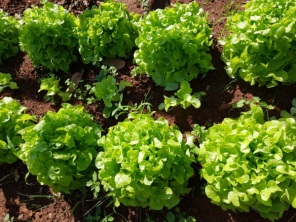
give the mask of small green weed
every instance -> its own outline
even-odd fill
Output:
[[[222,14],[225,16],[231,16],[238,12],[239,7],[238,3],[237,3],[233,0],[231,0],[229,3],[224,6],[222,10]]]
[[[255,104],[258,105],[264,109],[264,112],[266,119],[270,120],[274,118],[275,117],[270,117],[269,112],[269,110],[273,110],[275,108],[274,106],[269,104],[264,101],[260,101],[262,100],[258,97],[253,97],[253,100],[249,101],[245,99],[241,99],[241,100],[232,104],[232,108],[238,108],[238,109],[242,108],[246,111],[247,109],[248,111],[251,104]]]
[[[181,209],[177,207],[173,210],[176,212],[172,213],[174,212],[169,212],[167,215],[167,222],[177,222],[175,221],[182,222],[196,222],[196,219],[195,218],[191,216],[187,216],[186,212],[179,210]]]
[[[122,95],[121,93],[119,102],[115,104],[116,106],[116,108],[112,111],[111,116],[114,116],[117,120],[119,116],[123,114],[127,114],[131,115],[139,113],[143,113],[144,111],[148,111],[146,112],[151,113],[151,108],[152,104],[148,102],[146,102],[146,96],[145,99],[138,105],[137,103],[130,105],[122,105],[123,93]]]
[[[111,77],[115,77],[119,74],[118,73],[116,68],[112,66],[102,65],[100,68],[102,69],[99,71],[99,75],[96,76],[95,81],[95,82],[99,82],[106,78],[109,75],[113,76]]]
[[[196,222],[196,219],[194,217],[190,216],[188,216],[186,212],[182,211],[181,211],[179,207],[175,207],[173,211],[168,212],[166,216],[166,220],[162,222]],[[145,215],[146,215],[145,222],[155,222],[150,216],[147,212]]]
[[[8,178],[12,176],[14,174],[9,174],[0,179],[0,186],[1,186],[5,183],[9,182],[9,180],[5,180]]]
[[[103,212],[101,208],[102,207],[98,207],[93,215],[89,213],[87,215],[85,218],[86,221],[89,222],[95,222],[99,221],[102,222],[109,222],[114,221],[114,216],[113,218],[112,214],[107,214],[105,210]]]
[[[258,104],[260,107],[265,108],[270,110],[275,108],[274,106],[270,105],[263,101],[258,97],[253,97],[253,100],[251,101],[245,100],[247,99],[242,99],[239,101],[232,104],[232,108],[242,108],[246,106],[247,106],[248,108],[251,103],[254,104]]]

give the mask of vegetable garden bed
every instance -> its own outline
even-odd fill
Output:
[[[108,175],[108,170],[103,171],[104,165],[112,165],[108,158],[112,155],[112,146],[117,143],[112,140],[112,136],[122,137],[125,144],[135,143],[133,131],[139,130],[143,124],[142,134],[153,135],[150,139],[156,144],[154,152],[163,146],[175,147],[173,151],[166,153],[159,152],[148,160],[152,162],[163,154],[169,159],[179,155],[177,149],[190,150],[189,145],[182,140],[193,130],[195,123],[208,128],[228,118],[236,118],[249,109],[248,102],[260,98],[261,106],[273,105],[274,109],[265,109],[265,114],[279,118],[282,110],[290,112],[292,101],[296,96],[296,85],[271,84],[274,88],[258,87],[251,79],[252,85],[239,78],[232,79],[226,74],[225,65],[221,58],[222,47],[218,41],[223,36],[228,34],[225,24],[226,18],[242,10],[247,1],[242,0],[197,0],[198,4],[208,13],[207,21],[212,30],[212,46],[198,49],[212,56],[212,68],[204,54],[200,61],[205,65],[201,72],[208,72],[203,76],[187,77],[191,84],[174,79],[158,79],[159,74],[151,63],[155,63],[157,67],[169,67],[170,56],[163,62],[160,57],[157,61],[145,61],[147,67],[140,67],[140,72],[153,71],[152,78],[145,75],[131,76],[135,67],[132,56],[119,59],[103,60],[107,64],[112,64],[119,69],[109,69],[104,65],[96,66],[96,60],[91,60],[88,53],[92,50],[85,46],[83,31],[85,27],[81,27],[80,43],[85,53],[82,59],[69,56],[68,62],[73,59],[69,69],[64,65],[57,71],[34,67],[28,54],[20,51],[15,55],[2,61],[0,72],[11,74],[12,79],[7,82],[14,82],[1,92],[0,98],[11,97],[26,108],[26,113],[36,117],[37,122],[46,117],[49,122],[48,127],[75,119],[70,112],[81,115],[75,123],[84,131],[83,136],[97,140],[106,146],[106,151],[100,156],[107,159],[97,161],[96,165],[102,172],[100,176]],[[115,208],[113,203],[109,205],[111,199],[102,188],[95,199],[90,188],[96,190],[97,174],[89,186],[74,190],[81,182],[70,183],[68,177],[58,185],[54,183],[51,187],[39,184],[40,180],[46,184],[48,178],[40,178],[28,173],[27,166],[20,160],[11,164],[5,163],[0,164],[0,221],[102,221],[178,221],[214,221],[245,222],[254,221],[261,222],[268,221],[253,210],[247,213],[236,212],[229,210],[224,211],[218,206],[214,205],[206,195],[210,188],[205,189],[206,181],[200,178],[201,165],[197,162],[190,165],[195,169],[191,172],[189,166],[193,159],[187,152],[181,159],[187,161],[172,162],[173,170],[178,176],[169,176],[169,187],[165,189],[166,196],[161,198],[161,188],[143,191],[143,196],[152,196],[152,199],[162,198],[162,203],[150,203],[148,208],[144,197],[135,200],[123,195],[115,200],[116,205],[121,202],[133,207],[121,205]],[[114,195],[118,195],[119,188],[126,187],[126,183],[135,183],[139,180],[143,180],[145,184],[163,184],[163,180],[154,175],[150,177],[140,177],[135,170],[131,177],[115,170],[117,174],[110,174],[119,183],[115,185],[106,177],[103,186],[108,191],[112,190]],[[22,17],[24,11],[35,4],[40,5],[40,0],[3,0],[0,4],[0,8],[15,18]],[[169,1],[151,1],[121,0],[129,11],[143,15],[154,9],[168,7]],[[99,5],[101,1],[89,0],[82,1],[66,0],[48,1],[61,5],[72,13],[78,16],[93,5]],[[157,123],[147,116],[138,117],[134,126],[126,120],[128,112],[139,112],[143,110],[151,110],[154,119],[158,119]],[[93,154],[94,143],[84,141],[81,146],[88,146],[90,153],[74,153],[83,160],[77,170],[84,171],[89,154]],[[179,199],[171,199],[171,192],[179,194],[185,193],[185,187],[180,188],[174,185],[189,178],[188,187],[193,189],[181,197],[179,204],[173,206]],[[104,96],[96,93],[100,87],[112,85],[115,81],[118,83],[112,96],[101,100]],[[43,135],[38,135],[38,128],[30,128],[22,133],[25,140],[39,141]],[[291,206],[278,221],[285,222],[296,221],[296,210]],[[110,74],[105,84],[90,85],[98,80],[98,73]],[[50,77],[60,86],[51,88],[54,95],[50,93],[45,77]],[[123,161],[128,158],[133,164],[133,156],[138,147],[133,152],[127,153],[124,160],[117,160],[129,170],[129,166]],[[60,110],[65,100],[74,106],[65,105],[62,107],[73,107],[60,116],[54,116]],[[151,49],[144,48],[137,54],[137,60],[142,61]],[[43,162],[27,165],[30,171],[36,174]],[[26,163],[31,163],[24,148],[19,156]],[[95,124],[82,124],[90,120],[88,114],[80,112],[83,107],[93,118]],[[29,27],[21,42],[28,44],[29,33],[33,27]],[[138,48],[146,41],[145,36],[141,36],[137,43]],[[163,89],[175,89],[181,82],[181,90],[176,92]],[[126,39],[125,50],[129,50],[130,39]],[[178,2],[188,4],[191,0],[174,1],[170,3]],[[207,158],[200,157],[202,164],[206,165]],[[178,171],[181,164],[184,169],[184,175]],[[148,22],[160,23],[157,17]],[[150,27],[145,30],[142,26],[144,32],[151,34]],[[97,132],[95,137],[86,128],[91,127],[91,132]],[[75,172],[75,177],[83,178],[79,172]],[[90,93],[86,94],[85,86],[89,86]],[[160,105],[166,96],[167,104]],[[264,127],[269,126],[256,118]],[[53,189],[67,193],[54,193]],[[99,132],[106,136],[99,139]],[[157,129],[163,129],[160,137]],[[164,141],[154,140],[157,138],[164,138]],[[226,53],[223,61],[228,62]],[[183,67],[181,63],[173,68]],[[63,36],[70,35],[64,30]],[[83,64],[83,59],[89,63],[94,64]],[[141,161],[148,157],[143,154]],[[124,27],[129,27],[128,23],[123,23]],[[114,53],[107,49],[104,53]],[[124,127],[128,132],[121,133]],[[270,80],[263,79],[260,84]],[[33,48],[24,47],[25,51]],[[184,103],[184,98],[191,98]],[[174,124],[179,128],[169,127]],[[158,173],[165,175],[164,170]],[[235,207],[238,203],[232,200]],[[279,60],[278,64],[285,63]],[[187,26],[193,27],[194,23]],[[288,81],[294,81],[292,77]],[[216,203],[220,201],[214,198]]]

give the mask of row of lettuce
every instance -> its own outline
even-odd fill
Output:
[[[182,81],[189,81],[200,76],[204,76],[209,70],[214,69],[209,51],[212,44],[211,36],[212,32],[207,23],[207,15],[195,1],[187,5],[177,4],[170,8],[150,12],[142,18],[127,11],[125,5],[111,1],[102,3],[97,7],[85,10],[80,16],[75,16],[58,5],[43,0],[44,4],[40,8],[36,6],[25,11],[22,18],[18,21],[0,11],[0,62],[16,54],[19,48],[28,54],[34,65],[38,67],[43,67],[52,71],[57,70],[69,72],[69,66],[74,62],[80,59],[87,64],[92,64],[100,66],[103,60],[111,58],[132,58],[137,66],[133,73],[147,73],[159,85],[164,87],[168,90],[176,90]],[[257,83],[269,87],[276,86],[279,82],[289,84],[296,82],[296,57],[295,53],[296,43],[295,33],[296,29],[296,2],[292,0],[252,0],[245,4],[245,9],[228,18],[227,27],[229,33],[226,37],[219,40],[223,47],[222,58],[226,65],[226,72],[233,78],[240,77],[253,85]]]
[[[159,210],[164,207],[171,208],[178,204],[181,196],[189,193],[191,189],[188,185],[188,181],[194,174],[193,163],[201,163],[200,176],[206,180],[205,193],[214,203],[222,208],[247,212],[251,209],[259,212],[262,217],[272,220],[280,218],[290,206],[296,209],[296,116],[284,111],[280,119],[265,120],[264,112],[260,106],[251,103],[249,111],[242,113],[240,117],[236,119],[225,118],[221,123],[206,129],[197,125],[192,132],[184,137],[176,125],[169,125],[166,119],[154,119],[151,114],[131,113],[128,118],[112,127],[105,133],[100,125],[94,122],[92,116],[84,110],[83,106],[75,106],[65,103],[58,112],[49,111],[37,122],[33,116],[25,113],[25,108],[12,98],[4,97],[0,102],[0,163],[12,163],[20,159],[26,164],[29,172],[34,175],[41,184],[51,186],[55,192],[65,192],[87,186],[93,191],[95,198],[99,195],[102,187],[112,199],[116,207],[120,205],[148,207],[154,210]],[[195,146],[197,137],[200,145]]]

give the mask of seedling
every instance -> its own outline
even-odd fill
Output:
[[[40,88],[38,92],[42,91],[43,90],[47,91],[47,92],[44,98],[45,98],[45,100],[55,103],[55,101],[54,97],[57,95],[61,97],[63,102],[70,100],[70,99],[72,95],[70,92],[66,92],[62,91],[59,83],[60,81],[60,79],[53,74],[51,73],[50,72],[49,77],[41,79],[41,83]],[[69,82],[68,81],[68,85],[69,87]],[[70,85],[71,87],[72,85],[72,84]]]
[[[174,94],[175,96],[168,97],[164,96],[165,99],[164,102],[159,105],[159,110],[161,110],[165,109],[165,111],[168,111],[170,107],[174,107],[179,105],[184,109],[185,109],[192,105],[193,107],[197,109],[198,108],[201,106],[201,102],[200,101],[202,96],[206,95],[206,93],[204,92],[197,92],[192,95],[191,96],[192,90],[189,83],[187,81],[183,81],[180,85],[180,89],[175,93]]]
[[[92,88],[90,90],[90,94],[94,94],[97,101],[99,101],[103,100],[105,107],[103,111],[103,116],[106,118],[110,117],[111,113],[116,109],[116,105],[115,103],[120,101],[121,99],[122,101],[122,93],[125,87],[128,86],[132,86],[131,82],[125,81],[120,81],[118,85],[117,86],[116,79],[112,76],[108,75],[107,78],[103,79],[101,82],[97,82],[93,84]]]
[[[16,83],[17,82],[12,81],[12,78],[10,74],[1,73],[0,71],[0,93],[6,88],[14,89],[18,89],[19,88]]]

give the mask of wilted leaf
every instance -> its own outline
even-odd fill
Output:
[[[115,67],[117,70],[122,69],[125,65],[125,61],[124,61],[120,59],[109,59],[106,61],[107,65]]]
[[[77,88],[83,76],[84,71],[82,70],[81,72],[77,72],[73,74],[70,80],[70,81],[74,83]]]
[[[222,104],[218,107],[218,111],[221,111],[219,112],[230,109],[232,106],[233,105],[228,103],[224,103]]]
[[[13,173],[15,178],[15,180],[17,183],[20,177],[19,172],[18,174],[18,169],[15,169]]]

